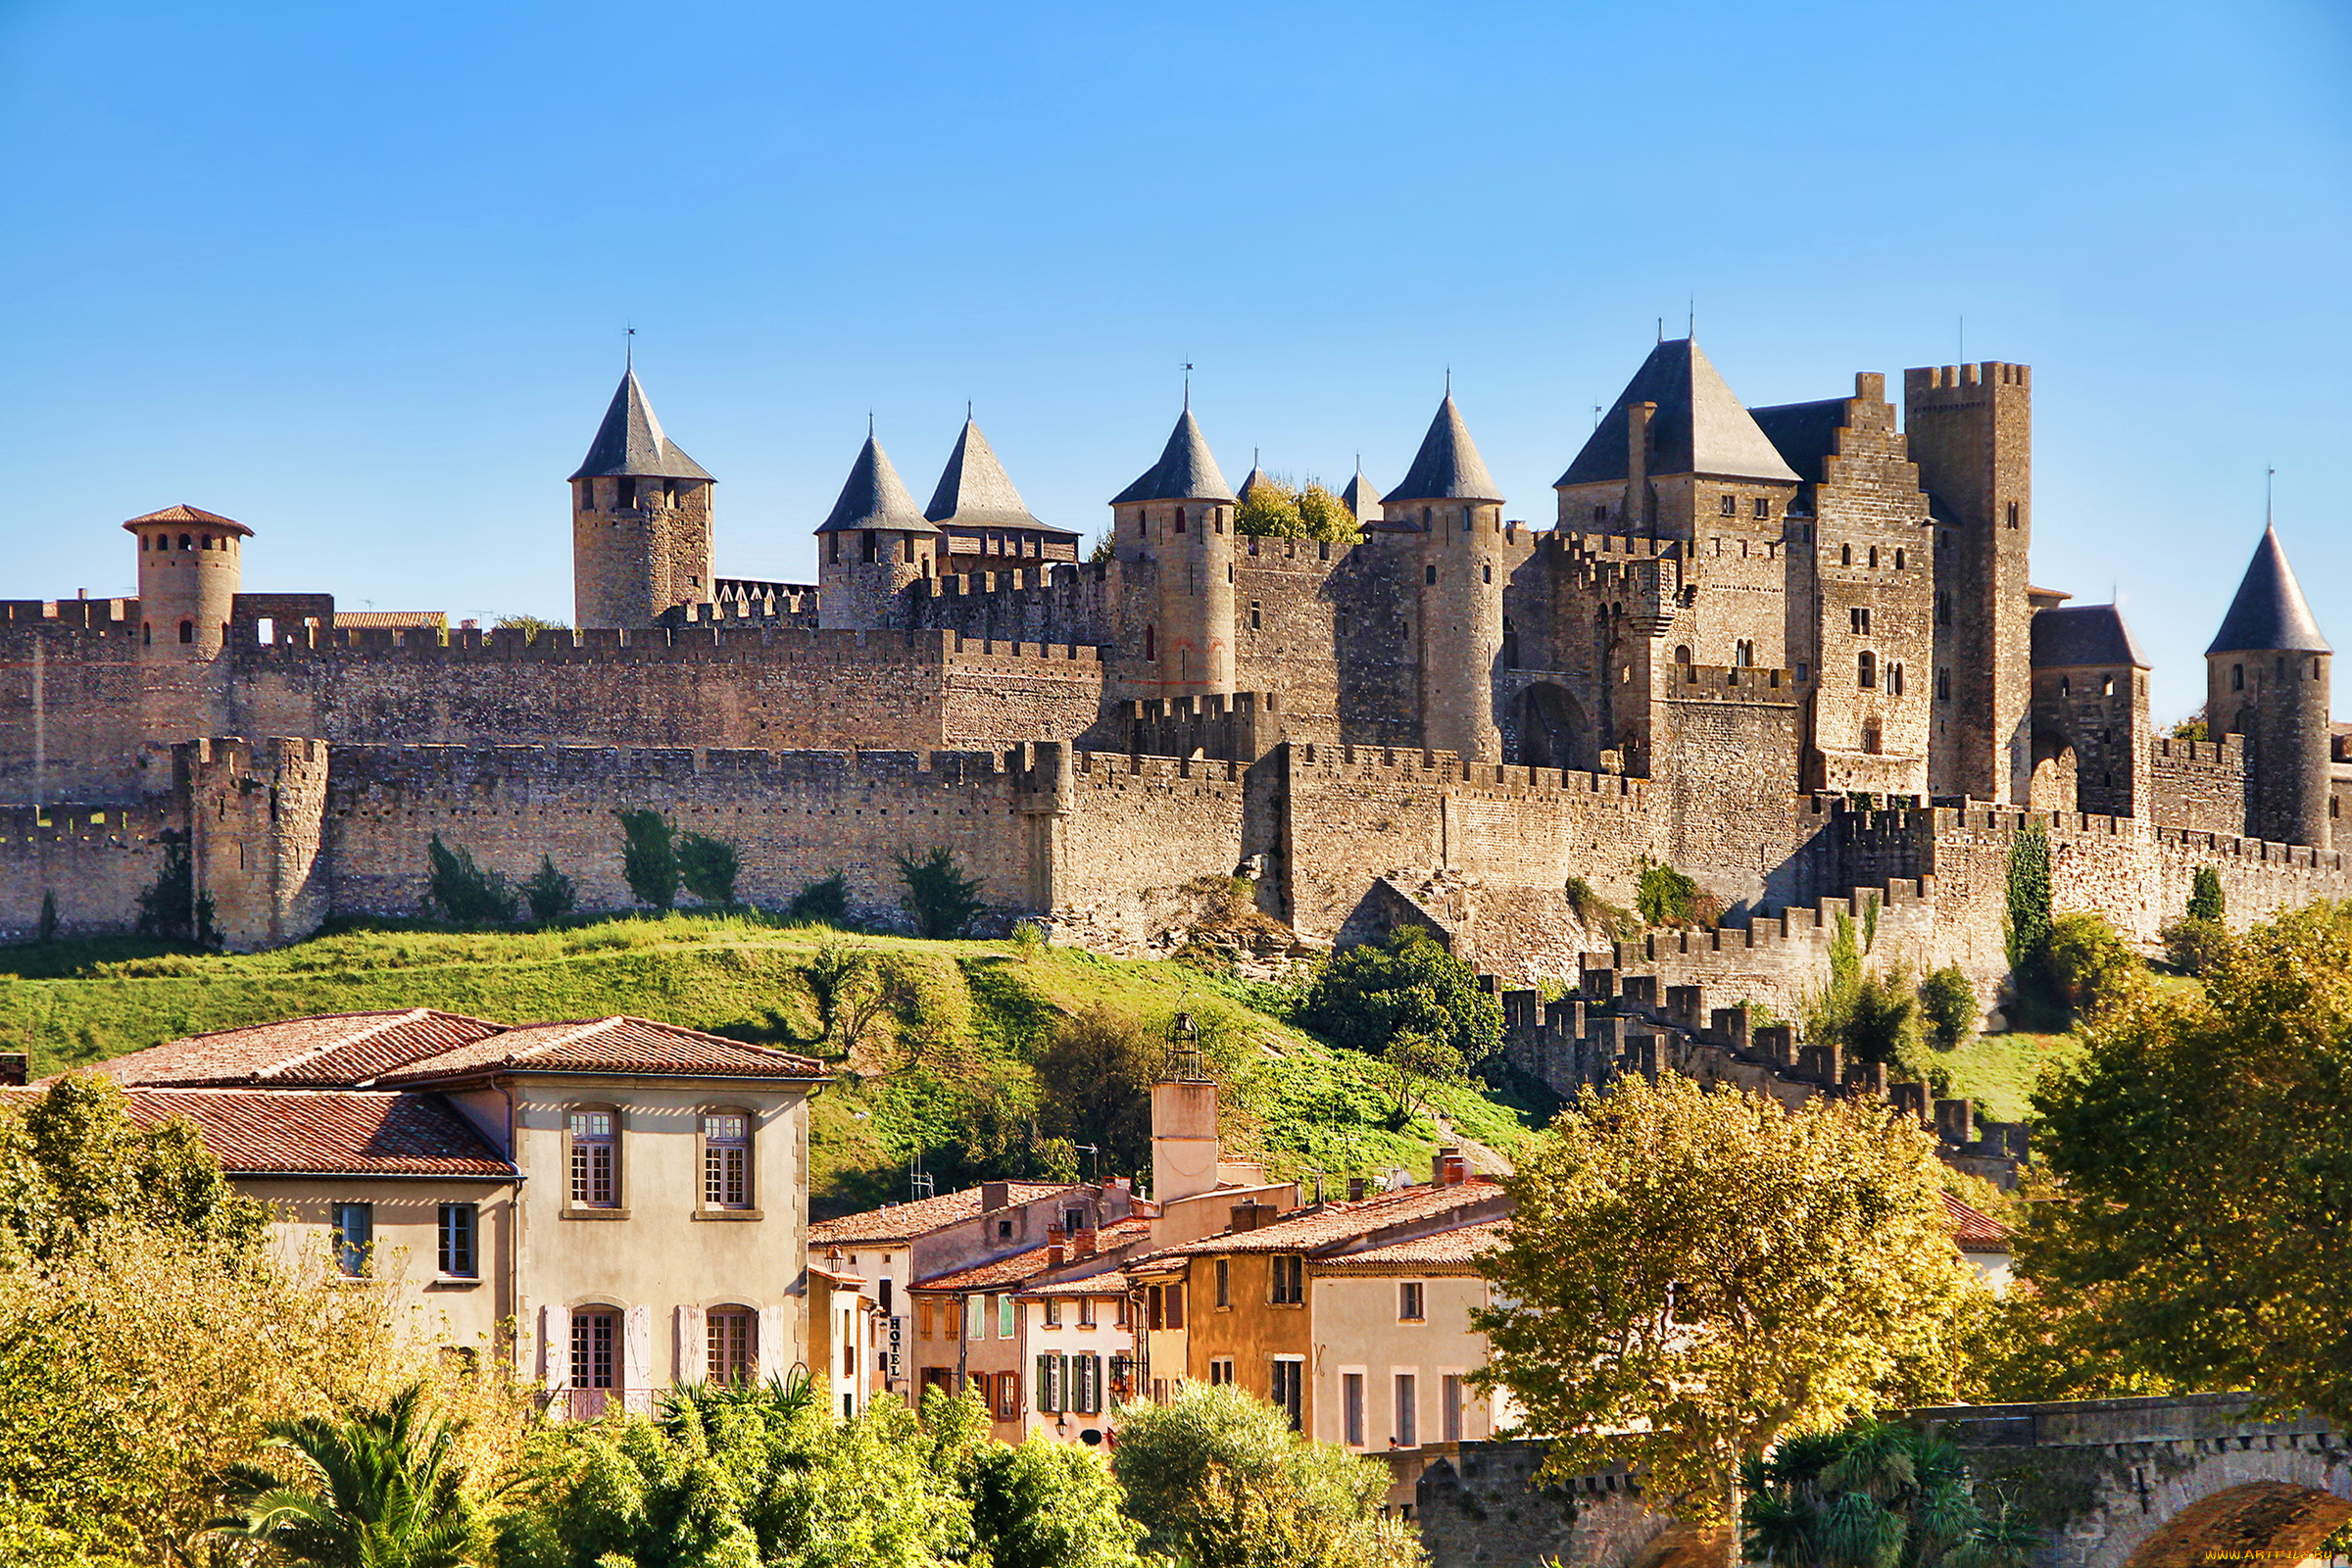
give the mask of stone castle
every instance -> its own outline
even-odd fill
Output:
[[[1037,518],[968,419],[925,507],[869,435],[818,537],[816,584],[719,576],[711,475],[668,438],[631,369],[570,483],[577,630],[448,630],[442,617],[340,613],[332,595],[242,592],[248,526],[184,505],[136,518],[137,600],[9,601],[0,611],[0,935],[122,930],[174,854],[234,947],[293,940],[332,915],[416,913],[433,834],[518,879],[551,856],[591,909],[628,907],[613,812],[646,806],[741,846],[744,896],[764,905],[839,868],[869,916],[896,912],[895,855],[944,844],[980,877],[997,917],[1039,916],[1085,941],[1135,948],[1182,922],[1206,881],[1252,876],[1259,910],[1317,945],[1422,922],[1495,973],[1524,981],[1598,967],[1781,1005],[1813,984],[1833,908],[1865,911],[1881,956],[2000,977],[2007,846],[2033,812],[2050,835],[2059,906],[2099,908],[2143,940],[2180,910],[2199,867],[2221,872],[2233,919],[2347,888],[2330,827],[2352,772],[2333,761],[2328,651],[2275,535],[2266,532],[2207,657],[2211,741],[2163,739],[2150,723],[2146,665],[2118,611],[2032,586],[2031,370],[2000,362],[1906,371],[1899,412],[1878,373],[1822,402],[1745,408],[1691,340],[1660,341],[1561,473],[1547,525],[1512,519],[1450,394],[1386,495],[1358,471],[1345,492],[1362,526],[1352,543],[1242,534],[1236,494],[1188,405],[1157,461],[1112,500],[1104,549]],[[1648,862],[1679,867],[1725,906],[1723,926],[1611,950],[1568,895],[1573,878],[1623,905]]]

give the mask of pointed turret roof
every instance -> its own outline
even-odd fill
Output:
[[[1654,474],[1701,473],[1719,476],[1795,481],[1798,476],[1690,338],[1659,343],[1619,396],[1554,487],[1627,479],[1627,409],[1643,401],[1657,406],[1650,426],[1649,471]]]
[[[868,529],[932,534],[939,531],[916,506],[874,435],[869,431],[836,503],[816,533]]]
[[[1253,459],[1253,466],[1237,489],[1237,497],[1246,499],[1251,489],[1260,484],[1272,484],[1271,478]]]
[[[710,480],[714,478],[667,438],[631,368],[624,373],[586,458],[571,477],[637,476]]]
[[[1359,522],[1375,520],[1383,499],[1382,495],[1370,482],[1361,469],[1359,463],[1354,473],[1341,494],[1341,498],[1348,506]]]
[[[1191,500],[1235,501],[1239,499],[1226,484],[1205,439],[1188,405],[1179,418],[1157,463],[1111,500],[1113,505],[1159,500]]]
[[[2217,634],[2207,651],[2208,655],[2235,652],[2332,652],[2318,626],[2274,528],[2267,528]]]
[[[993,527],[1043,527],[1016,490],[977,424],[967,417],[924,514],[934,523]]]
[[[1417,501],[1447,499],[1473,499],[1498,503],[1503,499],[1478,451],[1450,392],[1444,399],[1405,477],[1384,498],[1393,501]]]

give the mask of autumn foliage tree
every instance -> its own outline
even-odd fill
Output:
[[[1696,1526],[1721,1527],[1739,1516],[1740,1472],[1784,1438],[1830,1428],[1857,1412],[1942,1396],[1950,1390],[1960,1319],[1981,1287],[1958,1253],[1946,1222],[1932,1140],[1867,1102],[1814,1100],[1790,1113],[1776,1101],[1673,1075],[1630,1079],[1604,1099],[1589,1091],[1524,1151],[1509,1185],[1517,1208],[1487,1267],[1504,1304],[1475,1317],[1493,1348],[1482,1382],[1509,1390],[1533,1430],[1550,1437],[1546,1473],[1567,1476],[1613,1461],[1645,1469],[1651,1495]]]

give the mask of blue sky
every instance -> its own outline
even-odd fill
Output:
[[[1225,466],[1343,479],[1359,450],[1376,484],[1399,475],[1451,368],[1458,397],[1517,516],[1549,521],[1549,484],[1654,337],[1695,295],[1700,343],[1750,404],[1838,395],[1856,371],[1951,361],[1958,349],[2036,367],[2038,581],[2098,601],[2115,588],[2157,665],[2160,718],[2200,700],[2200,652],[2260,531],[2264,467],[2277,465],[2278,524],[2327,630],[2352,647],[2352,9],[2319,0],[2143,3],[960,5],[135,3],[0,0],[0,330],[5,330],[11,596],[122,593],[134,577],[121,518],[183,500],[251,523],[248,588],[334,591],[348,606],[569,613],[565,487],[618,373],[623,322],[635,322],[640,369],[671,436],[719,477],[721,572],[798,577],[871,413],[911,489],[927,495],[968,400],[1037,513],[1089,533],[1162,441],[1191,360],[1197,408]]]

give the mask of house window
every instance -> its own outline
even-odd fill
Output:
[[[1235,1380],[1235,1362],[1233,1357],[1213,1357],[1209,1363],[1209,1383],[1213,1386],[1231,1385]]]
[[[1070,1362],[1073,1407],[1077,1413],[1099,1413],[1102,1407],[1102,1359],[1098,1354],[1088,1353],[1071,1356]]]
[[[1002,1219],[997,1222],[997,1236],[1001,1240],[1010,1239],[1013,1235],[1013,1222],[1009,1219]]]
[[[611,1208],[618,1206],[616,1114],[611,1109],[574,1110],[568,1113],[570,1200],[574,1207]]]
[[[1231,1307],[1230,1289],[1230,1258],[1218,1257],[1213,1264],[1215,1295],[1215,1305],[1220,1308]]]
[[[1860,688],[1867,689],[1876,688],[1876,666],[1875,654],[1865,650],[1857,657],[1857,683]]]
[[[1302,1431],[1302,1387],[1303,1360],[1295,1356],[1273,1357],[1270,1374],[1270,1401],[1287,1414],[1292,1430]]]
[[[1044,1299],[1042,1311],[1042,1326],[1049,1328],[1056,1328],[1060,1326],[1060,1304],[1057,1298],[1049,1297]]]
[[[1016,1298],[1009,1293],[996,1298],[997,1338],[1009,1341],[1015,1337],[1016,1325]]]
[[[1758,519],[1768,519],[1772,514],[1772,504],[1770,499],[1766,497],[1758,497],[1753,499],[1752,508],[1752,516]]]
[[[725,1385],[748,1385],[756,1379],[758,1362],[757,1318],[753,1311],[736,1305],[710,1310],[706,1315],[706,1377],[711,1383]],[[849,1348],[845,1334],[845,1353]]]
[[[340,1271],[347,1276],[360,1277],[368,1274],[372,1241],[372,1202],[337,1202],[332,1205],[331,1220],[336,1260]]]
[[[1041,1413],[1055,1413],[1063,1410],[1061,1368],[1061,1357],[1054,1354],[1039,1354],[1036,1359],[1034,1391],[1036,1407]]]
[[[704,1150],[704,1200],[706,1206],[715,1209],[747,1210],[752,1206],[751,1164],[751,1126],[748,1112],[729,1110],[703,1114],[702,1123]]]
[[[1097,1323],[1096,1301],[1092,1297],[1080,1297],[1078,1300],[1078,1325],[1083,1328],[1093,1328]]]
[[[571,1321],[570,1386],[574,1389],[610,1390],[615,1387],[614,1345],[618,1314],[606,1307],[573,1312]]]
[[[974,1296],[962,1298],[967,1332],[969,1340],[978,1341],[986,1338],[989,1316],[987,1298]]]
[[[1301,1254],[1280,1254],[1272,1258],[1270,1301],[1277,1304],[1298,1304],[1303,1301],[1303,1259]]]
[[[1395,1443],[1399,1447],[1412,1447],[1418,1445],[1417,1422],[1417,1377],[1413,1374],[1402,1373],[1395,1375]]]
[[[1020,1386],[1017,1371],[1000,1373],[996,1379],[996,1418],[1001,1421],[1016,1421],[1021,1413]]]
[[[1458,1444],[1464,1440],[1464,1413],[1465,1405],[1463,1377],[1456,1374],[1445,1374],[1441,1380],[1442,1440],[1447,1443]]]
[[[1738,508],[1738,499],[1735,495],[1727,493],[1719,497],[1719,512],[1721,515],[1729,517],[1737,515]]]
[[[1398,1321],[1415,1322],[1424,1321],[1423,1286],[1421,1282],[1408,1281],[1398,1284]]]
[[[943,1338],[960,1340],[964,1334],[965,1304],[963,1297],[949,1298],[945,1306],[945,1321],[943,1327]]]
[[[1341,1381],[1343,1439],[1345,1445],[1357,1447],[1364,1446],[1364,1374],[1357,1372],[1343,1373]]]
[[[1147,1290],[1146,1322],[1149,1330],[1159,1330],[1165,1327],[1164,1314],[1164,1287],[1153,1285]]]
[[[444,1277],[456,1279],[478,1278],[478,1206],[470,1201],[438,1204],[438,1271]]]
[[[1172,1283],[1166,1287],[1165,1296],[1166,1329],[1179,1330],[1185,1328],[1184,1313],[1184,1301],[1185,1288],[1182,1283]]]

